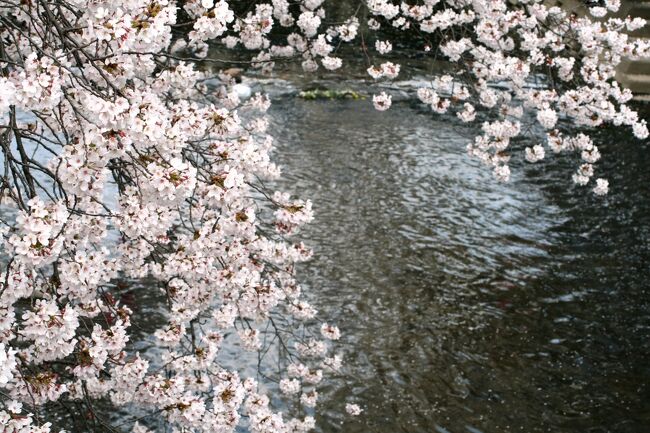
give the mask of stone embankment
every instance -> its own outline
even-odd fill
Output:
[[[617,72],[617,80],[624,86],[630,89],[635,95],[635,99],[650,101],[650,59],[639,61],[626,59],[620,65]],[[648,24],[643,28],[631,33],[630,36],[636,38],[650,38],[650,0],[622,0],[621,8],[615,16],[622,17],[639,17],[648,20]],[[553,2],[568,10],[573,11],[579,14],[584,14],[588,13],[585,4],[589,1],[581,0],[558,0]]]

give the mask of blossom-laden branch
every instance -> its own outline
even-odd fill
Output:
[[[295,277],[295,264],[310,258],[311,251],[293,238],[301,226],[313,220],[311,203],[267,188],[264,180],[277,178],[281,171],[270,161],[273,139],[267,132],[269,100],[261,94],[242,101],[229,84],[210,87],[196,62],[207,57],[210,42],[251,51],[250,65],[268,72],[277,62],[301,59],[304,71],[339,69],[344,62],[337,52],[343,45],[355,46],[358,38],[372,79],[396,79],[401,66],[388,60],[374,65],[373,55],[387,56],[403,36],[432,60],[448,58],[455,73],[431,78],[431,85],[418,90],[417,97],[438,113],[455,112],[462,122],[474,122],[480,109],[492,109],[499,118],[482,124],[483,134],[468,146],[470,153],[492,167],[497,177],[506,181],[510,174],[508,149],[512,139],[536,128],[544,130],[545,142],[526,149],[525,158],[533,163],[551,152],[579,151],[582,164],[573,179],[580,184],[589,183],[601,154],[587,135],[563,136],[556,127],[564,117],[588,128],[604,124],[629,125],[640,139],[648,137],[647,123],[626,105],[632,95],[614,81],[614,69],[623,57],[647,57],[649,44],[625,34],[645,24],[639,19],[590,20],[532,0],[429,0],[398,4],[385,0],[366,0],[347,21],[327,24],[322,0],[239,4],[208,0],[0,0],[0,143],[2,147],[0,236],[2,245],[0,280],[0,422],[6,432],[50,432],[54,421],[71,431],[148,431],[164,420],[163,430],[191,432],[233,432],[240,424],[252,432],[303,432],[314,428],[313,410],[324,373],[339,371],[342,360],[328,342],[340,338],[339,329],[329,324],[313,327],[317,311],[301,298],[301,288]],[[223,348],[234,344],[257,354],[261,382],[239,373]],[[265,390],[278,391],[295,410],[288,416],[272,406]],[[273,372],[261,364],[273,345],[280,355]],[[389,109],[392,96],[383,92],[372,98],[377,109]],[[115,420],[107,409],[125,407],[135,416]],[[156,314],[142,309],[138,299],[157,299]],[[148,351],[134,336],[145,332],[149,326]],[[593,191],[606,194],[608,182],[598,178]],[[363,411],[351,402],[345,408],[353,416]],[[366,30],[380,33],[370,47]],[[605,7],[614,12],[621,2],[608,0]],[[598,18],[608,9],[597,7],[591,11]],[[227,66],[229,60],[207,59]]]
[[[479,109],[495,111],[499,117],[482,123],[483,134],[467,146],[469,153],[493,169],[497,178],[506,182],[510,177],[510,145],[513,139],[533,130],[544,136],[541,143],[525,149],[525,159],[533,163],[545,158],[547,148],[554,153],[579,153],[582,162],[573,179],[579,185],[588,185],[594,173],[594,165],[602,156],[588,135],[563,136],[558,127],[559,120],[568,120],[579,126],[589,128],[608,124],[629,126],[639,139],[648,138],[647,122],[626,104],[632,99],[632,92],[620,87],[614,78],[617,66],[624,58],[637,59],[650,57],[650,42],[646,39],[633,38],[626,34],[644,26],[647,22],[640,18],[618,18],[600,19],[610,12],[618,12],[621,0],[604,0],[604,6],[589,8],[590,14],[598,20],[556,7],[547,7],[544,2],[532,0],[511,1],[467,0],[452,1],[430,0],[413,5],[403,3],[396,5],[386,0],[369,0],[368,4],[371,15],[368,26],[377,30],[386,27],[402,36],[406,34],[410,43],[421,47],[430,57],[448,59],[455,73],[432,78],[431,85],[419,88],[417,96],[437,113],[455,113],[462,122],[474,122]],[[395,77],[399,69],[390,61],[368,67],[368,74],[376,79]],[[378,40],[375,47],[380,56],[392,50],[391,42]],[[390,104],[389,96],[380,95],[373,100],[377,109],[386,109]],[[598,195],[607,194],[608,182],[599,178],[593,190]]]

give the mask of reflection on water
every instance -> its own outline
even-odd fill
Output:
[[[403,432],[641,432],[650,427],[650,317],[648,285],[650,274],[650,182],[648,145],[629,138],[628,132],[601,132],[599,145],[609,162],[600,167],[610,180],[612,192],[604,201],[570,184],[572,162],[520,168],[510,184],[498,185],[487,170],[465,155],[465,143],[471,132],[449,118],[441,118],[401,103],[386,113],[375,112],[367,101],[303,101],[285,97],[276,102],[272,112],[278,149],[274,158],[284,167],[284,188],[314,200],[317,220],[302,235],[316,251],[315,259],[302,268],[300,277],[322,314],[337,322],[345,333],[342,344],[347,360],[347,374],[322,391],[325,410],[319,421],[322,432]],[[348,419],[340,415],[343,402],[352,398],[366,409],[360,418]]]

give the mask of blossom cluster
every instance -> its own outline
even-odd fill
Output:
[[[573,179],[578,185],[587,185],[593,175],[593,164],[601,157],[596,148],[586,159],[583,146],[571,144],[580,137],[559,139],[558,122],[570,122],[586,129],[607,124],[629,126],[636,137],[643,140],[649,137],[647,123],[627,104],[633,96],[629,90],[621,88],[615,79],[616,69],[623,59],[650,58],[650,43],[647,39],[631,37],[627,34],[642,27],[647,23],[641,18],[606,17],[619,10],[621,1],[616,0],[606,1],[603,6],[586,7],[582,14],[539,0],[511,2],[500,0],[425,0],[417,4],[397,3],[387,0],[368,0],[370,16],[367,27],[378,30],[384,27],[409,35],[409,44],[421,47],[425,58],[446,59],[453,74],[431,77],[431,85],[418,89],[418,98],[438,113],[454,112],[464,122],[474,122],[479,110],[496,112],[500,116],[483,125],[484,134],[468,145],[469,154],[491,167],[499,180],[506,181],[510,178],[510,145],[513,139],[529,131],[546,134],[546,142],[525,149],[525,159],[530,162],[541,161],[546,155],[545,148],[554,151],[576,151],[581,154],[582,164]],[[397,74],[386,74],[384,65],[369,67],[368,72],[373,79],[394,79]],[[380,94],[373,98],[376,109],[387,110],[390,95]],[[379,58],[390,51],[390,41],[377,40],[375,47]],[[607,181],[599,178],[593,192],[600,195],[607,192]]]

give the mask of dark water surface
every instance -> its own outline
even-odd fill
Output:
[[[598,133],[598,143],[606,161],[599,165],[599,174],[610,179],[611,194],[603,200],[572,184],[570,177],[576,162],[549,155],[565,162],[547,161],[538,166],[519,166],[509,185],[498,184],[487,170],[465,154],[465,143],[472,132],[450,118],[441,118],[409,104],[397,104],[386,113],[375,112],[368,101],[305,101],[287,97],[276,101],[272,113],[278,149],[274,159],[284,167],[284,188],[314,200],[316,221],[300,235],[316,250],[315,258],[301,268],[300,279],[316,307],[345,331],[341,343],[346,359],[346,376],[334,380],[321,392],[324,409],[318,421],[322,431],[390,433],[403,432],[529,432],[650,432],[650,144],[633,139],[628,131],[611,130]],[[365,409],[361,417],[350,419],[339,414],[345,401],[355,401]]]

